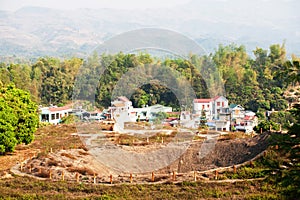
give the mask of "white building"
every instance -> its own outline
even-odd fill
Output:
[[[236,104],[232,104],[229,106],[229,110],[231,114],[232,119],[243,119],[245,116],[245,109],[240,105]]]
[[[133,106],[132,108],[132,103],[127,97],[123,96],[119,97],[115,100],[112,102],[111,103],[112,107],[111,105],[112,112],[116,113],[127,112],[127,113],[131,110],[132,110]]]
[[[39,117],[41,122],[48,122],[52,124],[59,124],[61,121],[62,117],[67,116],[72,112],[72,109],[70,105],[68,105],[66,106],[60,107],[54,106],[47,107],[43,107],[38,110],[40,110]]]
[[[194,99],[194,101],[193,105],[195,114],[200,115],[201,115],[203,109],[204,113],[205,112],[207,119],[212,119],[213,115],[213,106],[214,102],[213,99]]]
[[[222,113],[227,112],[226,108],[228,108],[228,101],[225,97],[221,96],[216,96],[218,97],[207,99],[194,99],[194,106],[193,104],[195,114],[201,115],[202,110],[204,110],[207,118],[208,120],[217,119],[219,118],[219,114]]]
[[[230,124],[231,126],[230,119],[230,113],[220,113],[219,116],[220,117],[216,120],[212,120],[208,121],[207,125],[208,125],[210,130],[223,131],[230,131]]]
[[[111,113],[113,118],[117,121],[121,123],[128,122],[133,122],[137,121],[138,117],[141,121],[150,120],[151,120],[155,118],[155,114],[160,112],[169,113],[167,112],[172,112],[172,107],[167,107],[159,104],[151,106],[146,106],[142,108],[133,108],[132,103],[128,98],[124,97],[118,97],[116,100],[111,103],[112,105],[110,108]]]
[[[258,118],[256,117],[254,112],[250,111],[246,111],[245,114],[244,118],[236,120],[236,124],[235,126],[236,130],[241,131],[243,131],[247,133],[251,133],[252,132],[254,127],[258,125]]]

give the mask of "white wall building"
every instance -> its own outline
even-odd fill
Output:
[[[213,99],[194,99],[194,101],[193,105],[195,114],[201,115],[203,109],[206,115],[207,119],[212,119],[213,115],[213,106],[214,102]]]
[[[221,96],[217,96],[217,97],[209,99],[194,99],[194,106],[193,104],[195,114],[201,115],[202,110],[204,110],[207,118],[208,120],[217,119],[219,118],[219,113],[225,112],[226,111],[225,108],[228,108],[228,101],[225,97]]]
[[[129,122],[135,122],[138,118],[143,121],[146,120],[151,120],[155,118],[155,114],[159,112],[166,112],[164,113],[172,112],[172,107],[167,107],[159,104],[151,106],[147,106],[142,108],[133,108],[132,103],[128,98],[124,97],[118,97],[114,102],[113,100],[112,105],[110,108],[113,118],[120,123]]]
[[[232,119],[241,119],[245,117],[245,109],[240,105],[235,104],[231,104],[229,107],[229,110],[231,114]]]
[[[48,122],[52,124],[59,124],[61,121],[62,117],[67,116],[72,112],[72,109],[70,105],[67,106],[59,107],[55,106],[45,107],[43,107],[38,110],[40,110],[39,117],[41,122]]]

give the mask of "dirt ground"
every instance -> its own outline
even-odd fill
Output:
[[[43,127],[37,131],[34,143],[27,146],[21,145],[17,147],[14,153],[0,157],[0,175],[6,175],[10,169],[15,173],[32,175],[36,177],[57,180],[62,180],[86,182],[92,182],[107,183],[112,182],[116,183],[129,182],[154,182],[167,181],[171,179],[182,180],[193,180],[195,174],[205,170],[235,165],[248,161],[266,149],[268,145],[267,139],[269,135],[261,135],[249,138],[224,139],[224,137],[220,138],[214,146],[214,149],[204,157],[200,156],[199,150],[203,144],[203,140],[193,141],[185,153],[179,159],[167,166],[152,173],[136,174],[121,173],[110,169],[97,161],[89,152],[83,141],[76,133],[76,127],[71,125],[62,125],[58,126]],[[145,151],[148,149],[156,149],[166,144],[161,144],[160,140],[150,140],[151,144],[136,142],[124,145],[124,149],[138,151],[136,152]],[[107,138],[114,141],[120,141],[120,135],[108,133]],[[177,175],[174,179],[174,171]]]
[[[268,140],[267,142],[268,134],[258,135],[252,138],[239,138],[228,140],[218,140],[213,150],[208,153],[205,157],[201,157],[199,150],[203,144],[202,142],[194,142],[184,154],[180,158],[165,169],[160,170],[160,172],[167,172],[176,171],[180,173],[187,173],[191,171],[203,171],[216,168],[222,167],[226,167],[240,164],[250,160],[263,151],[268,147]]]

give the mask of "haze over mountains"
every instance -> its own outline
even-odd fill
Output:
[[[27,57],[34,57],[47,55],[52,56],[65,56],[78,55],[80,56],[88,54],[95,48],[105,40],[115,35],[127,31],[147,27],[153,27],[170,29],[188,36],[194,39],[208,52],[214,51],[221,42],[224,45],[232,43],[241,44],[245,45],[249,53],[258,46],[266,49],[272,44],[285,42],[287,50],[289,54],[293,53],[300,56],[300,16],[298,8],[300,4],[297,0],[266,1],[261,0],[245,1],[233,0],[229,1],[223,0],[194,0],[182,6],[178,6],[167,8],[130,10],[126,9],[88,9],[62,10],[38,7],[24,7],[15,11],[5,11],[0,9],[0,57],[18,56]]]

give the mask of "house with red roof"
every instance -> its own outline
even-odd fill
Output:
[[[246,111],[243,118],[235,120],[236,124],[235,125],[235,129],[239,131],[243,131],[247,133],[249,133],[253,132],[253,128],[258,125],[258,119],[254,112],[250,111]]]
[[[225,97],[221,96],[217,96],[213,98],[199,99],[194,99],[193,106],[195,115],[201,115],[203,109],[205,112],[206,116],[208,120],[217,119],[219,118],[219,114],[228,112],[228,101]]]
[[[39,117],[41,122],[48,122],[52,124],[59,124],[61,121],[62,117],[68,116],[72,111],[72,105],[70,104],[62,107],[52,106],[47,107],[43,107],[39,109]]]

